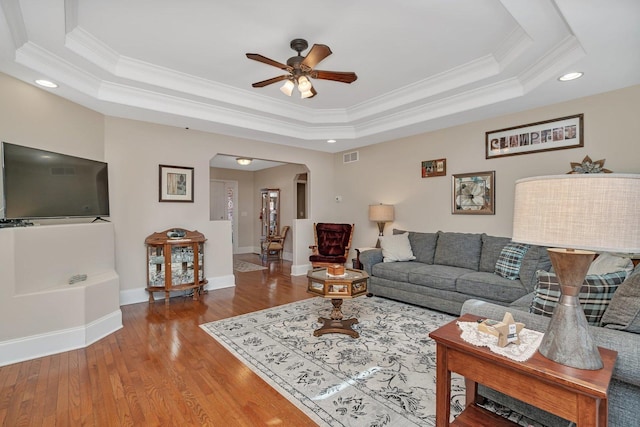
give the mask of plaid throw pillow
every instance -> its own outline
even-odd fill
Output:
[[[579,300],[585,314],[587,321],[590,325],[600,326],[602,317],[619,285],[626,279],[627,274],[626,270],[602,275],[587,275],[579,293]],[[538,279],[534,291],[534,298],[530,307],[530,312],[550,317],[560,298],[560,287],[557,278],[555,274],[540,270],[537,273]]]
[[[522,261],[530,246],[526,244],[514,243],[509,243],[502,249],[495,266],[495,274],[510,280],[515,280],[519,278],[520,269]]]

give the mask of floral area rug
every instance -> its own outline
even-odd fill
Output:
[[[344,301],[342,308],[345,318],[356,317],[360,323],[354,326],[361,336],[355,339],[347,335],[334,333],[315,337],[312,332],[319,327],[318,317],[330,317],[331,301],[320,298],[314,298],[240,316],[201,325],[204,330],[221,343],[255,372],[319,424],[325,426],[435,426],[435,392],[436,353],[435,344],[428,336],[429,332],[454,319],[452,316],[381,298],[362,297]],[[464,380],[455,373],[452,377],[452,417],[458,415],[464,406]],[[530,424],[517,413],[519,419],[509,418],[525,426]]]
[[[254,271],[263,270],[267,269],[267,267],[260,265],[240,260],[234,260],[233,263],[233,267],[234,271],[243,272],[249,272]]]

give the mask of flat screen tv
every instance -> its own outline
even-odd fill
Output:
[[[43,150],[4,142],[1,147],[2,167],[2,195],[0,209],[0,218],[7,220],[58,218],[87,217],[102,217],[109,216],[108,163]]]

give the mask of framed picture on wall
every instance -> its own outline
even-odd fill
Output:
[[[446,159],[439,159],[435,160],[422,161],[421,168],[422,178],[432,177],[439,176],[446,176]]]
[[[576,148],[584,146],[583,127],[583,114],[566,117],[486,132],[485,141],[486,159],[562,149]]]
[[[194,202],[193,192],[194,184],[194,167],[187,167],[164,165],[159,165],[159,202]]]
[[[459,214],[491,215],[495,213],[495,171],[490,171],[486,172],[481,172],[461,174],[456,174],[452,176],[452,214]]]

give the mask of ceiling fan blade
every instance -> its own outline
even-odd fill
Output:
[[[342,82],[345,83],[351,83],[357,80],[357,75],[352,72],[340,72],[330,71],[314,70],[311,74],[312,78],[329,80]]]
[[[246,54],[247,58],[273,66],[279,68],[283,70],[291,71],[291,67],[271,59],[259,54],[252,53],[248,53]]]
[[[314,67],[321,61],[331,54],[333,53],[328,46],[321,44],[314,44],[309,52],[304,59],[301,64],[310,68]]]
[[[276,77],[266,80],[258,82],[252,84],[252,87],[256,88],[259,87],[263,87],[290,78],[290,76],[288,75],[283,75]]]

